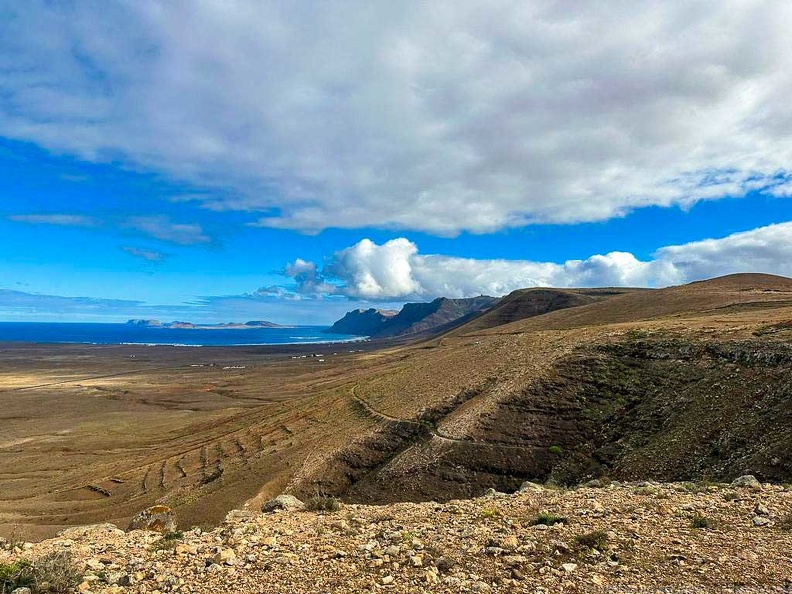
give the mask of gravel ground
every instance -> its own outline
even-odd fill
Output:
[[[36,560],[53,551],[70,550],[81,577],[75,591],[126,593],[188,592],[193,593],[241,592],[264,593],[385,592],[616,592],[634,593],[751,592],[792,592],[792,489],[776,485],[747,488],[717,485],[635,483],[561,490],[529,485],[514,495],[491,493],[473,500],[379,506],[344,505],[336,512],[280,511],[266,514],[245,510],[230,512],[223,525],[207,533],[196,529],[164,538],[157,533],[138,531],[126,533],[109,524],[68,529],[56,538],[38,543],[17,543],[0,552],[0,564],[22,559]]]

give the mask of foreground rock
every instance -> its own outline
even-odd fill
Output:
[[[293,495],[286,494],[282,494],[273,499],[266,502],[262,505],[262,512],[267,513],[279,510],[294,511],[301,511],[305,509],[305,504]]]
[[[134,517],[129,526],[128,530],[142,530],[163,533],[175,531],[177,524],[175,515],[169,506],[161,505],[155,505],[144,510]]]
[[[105,525],[70,530],[62,537],[33,545],[29,550],[0,551],[1,564],[21,559],[35,560],[50,552],[68,548],[84,575],[79,587],[88,592],[126,593],[185,592],[196,594],[224,592],[278,593],[351,592],[668,592],[785,592],[792,586],[792,490],[765,484],[760,492],[732,487],[652,483],[578,488],[570,491],[534,487],[517,494],[438,503],[405,503],[382,506],[346,505],[337,513],[300,512],[264,514],[247,511],[230,513],[223,525],[207,533],[197,529],[167,536],[141,531],[124,533]],[[767,518],[770,523],[756,526],[755,518]]]

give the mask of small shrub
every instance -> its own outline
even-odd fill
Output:
[[[559,455],[563,454],[563,450],[560,446],[556,445],[555,445],[548,447],[548,451],[552,454],[555,455]]]
[[[152,544],[151,549],[155,551],[158,550],[166,550],[175,548],[179,540],[183,539],[183,532],[177,531],[163,533],[161,539]]]
[[[697,513],[693,518],[692,523],[692,528],[703,529],[710,528],[712,524],[711,520],[708,518]]]
[[[688,481],[682,483],[682,488],[686,491],[693,494],[698,494],[707,493],[712,490],[716,490],[717,484],[710,481],[702,481],[697,483],[695,482]]]
[[[496,518],[500,516],[500,512],[496,509],[488,508],[484,508],[482,511],[482,517],[486,518],[487,519]]]
[[[728,502],[739,500],[739,495],[734,491],[727,491],[723,493],[723,499]]]
[[[792,513],[785,516],[778,521],[778,526],[781,530],[792,531]]]
[[[52,552],[37,560],[33,565],[33,580],[37,590],[61,594],[68,592],[78,584],[81,578],[81,574],[74,563],[71,552],[66,550]]]
[[[33,586],[34,581],[32,567],[28,561],[24,560],[19,560],[9,564],[0,564],[0,594],[8,594],[17,588]]]
[[[644,495],[649,496],[657,494],[659,490],[653,486],[644,486],[642,487],[637,487],[632,491],[638,495]]]
[[[339,510],[341,506],[341,503],[339,499],[331,496],[319,495],[315,495],[307,500],[305,503],[305,509],[308,511],[319,511],[334,512]]]
[[[579,535],[574,540],[582,547],[593,549],[602,552],[606,550],[609,542],[609,538],[606,532],[602,530],[597,530],[585,534]]]
[[[168,541],[179,540],[183,539],[183,532],[179,531],[170,531],[172,532],[167,532],[163,534],[162,539]]]
[[[567,517],[559,516],[549,512],[541,512],[534,521],[534,525],[544,524],[543,525],[551,526],[557,523],[567,523]]]
[[[217,469],[210,474],[202,478],[200,482],[203,486],[211,483],[221,478],[223,474],[223,469]]]
[[[414,537],[413,533],[409,531],[403,531],[401,537],[403,542],[407,543],[412,541]]]

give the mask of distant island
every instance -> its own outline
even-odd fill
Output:
[[[140,327],[174,329],[216,330],[231,329],[240,329],[285,328],[290,326],[281,325],[268,321],[250,321],[243,323],[235,323],[235,322],[216,324],[197,324],[189,322],[176,321],[165,323],[155,319],[129,319],[126,324],[133,326]]]

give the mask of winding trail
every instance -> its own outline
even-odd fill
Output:
[[[419,422],[414,420],[394,417],[378,410],[372,406],[369,402],[357,395],[357,384],[351,388],[350,394],[353,400],[357,403],[370,415],[384,422],[408,424],[423,427],[434,438],[442,442],[451,444],[482,447],[486,447],[519,451],[523,452],[527,449],[535,449],[539,446],[527,445],[504,444],[468,439],[456,438],[442,433],[432,424]]]

